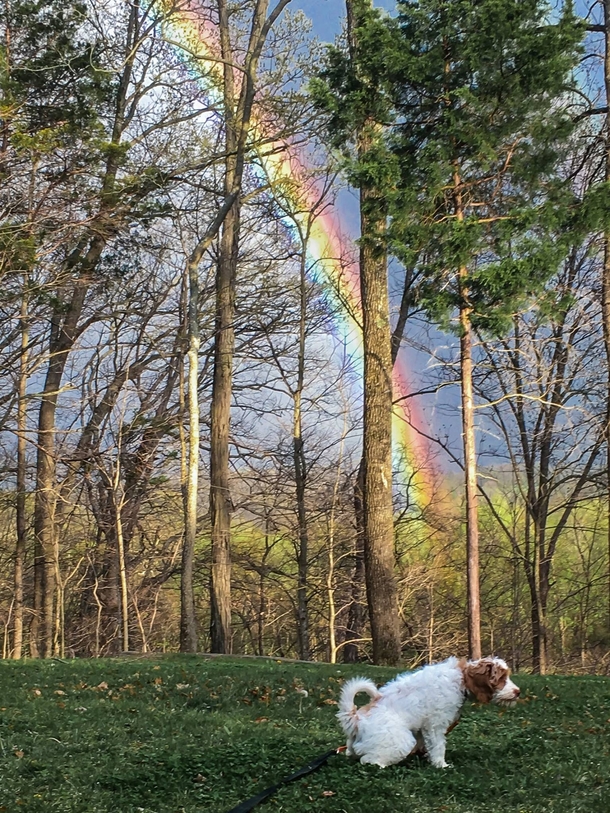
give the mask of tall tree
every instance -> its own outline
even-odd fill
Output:
[[[8,198],[5,202],[14,224],[24,217],[24,207],[20,201],[20,184],[6,184],[26,155],[34,167],[42,157],[67,151],[62,172],[56,164],[57,186],[65,185],[83,158],[83,146],[98,136],[96,106],[100,100],[100,90],[108,81],[96,68],[98,51],[94,38],[86,39],[81,30],[83,8],[78,3],[32,2],[5,3],[2,20],[7,45],[3,61],[3,95],[11,117],[3,121],[3,167]],[[99,234],[67,252],[56,280],[55,304],[50,321],[48,362],[38,417],[35,525],[35,588],[30,653],[52,655],[54,590],[56,573],[54,525],[55,417],[57,400],[68,352],[78,333],[77,326],[87,288],[86,279],[101,239]],[[43,219],[39,210],[34,237],[30,228],[30,238],[36,243]],[[38,191],[31,171],[32,189]],[[70,280],[76,281],[70,291]]]
[[[608,487],[607,502],[608,537],[608,624],[610,629],[610,229],[606,229],[604,233],[604,251],[602,277],[602,318],[604,342],[608,373],[608,385],[606,419],[606,455]],[[605,142],[604,181],[610,184],[610,14],[610,0],[602,0],[603,14],[604,56],[603,64],[606,117],[604,132]]]
[[[364,565],[375,663],[397,664],[400,654],[400,640],[396,596],[392,491],[392,352],[388,281],[387,224],[389,212],[388,190],[392,172],[384,138],[388,114],[387,95],[383,91],[384,62],[388,51],[388,31],[370,0],[346,0],[347,24],[347,54],[336,48],[328,50],[326,62],[313,88],[317,101],[328,114],[327,124],[332,145],[342,150],[347,157],[349,181],[360,190],[360,283],[363,323],[364,375],[363,384],[363,449],[361,469],[362,511]]]
[[[488,487],[480,486],[488,507],[511,544],[516,560],[523,567],[530,599],[530,620],[533,668],[543,674],[549,662],[547,616],[553,580],[552,571],[560,538],[571,518],[585,500],[592,501],[600,494],[599,460],[604,444],[602,373],[598,350],[600,337],[599,310],[595,305],[598,266],[591,262],[591,245],[574,249],[539,301],[539,305],[515,316],[511,333],[500,340],[484,340],[481,345],[484,351],[476,383],[480,401],[490,405],[484,412],[493,426],[490,438],[502,438],[502,443],[487,450],[487,454],[507,459],[511,477],[495,485],[495,490],[510,494],[503,505],[515,505],[509,522]]]
[[[211,608],[210,625],[212,652],[231,652],[230,537],[232,503],[229,485],[229,452],[233,357],[234,353],[235,288],[240,235],[241,191],[251,132],[253,108],[257,89],[257,74],[260,57],[268,35],[290,0],[280,0],[268,15],[269,0],[257,0],[251,13],[249,38],[242,68],[237,79],[234,60],[236,53],[231,39],[230,10],[226,0],[218,0],[219,30],[223,75],[223,102],[225,149],[226,155],[224,181],[225,201],[235,196],[223,222],[218,255],[216,282],[216,313],[213,384],[211,410],[210,461],[210,506],[212,549],[210,593]]]
[[[572,124],[561,101],[577,58],[582,31],[568,2],[554,21],[547,3],[538,1],[458,0],[399,0],[399,34],[395,48],[396,127],[394,149],[401,168],[394,227],[404,243],[418,248],[426,242],[424,273],[430,281],[422,296],[430,314],[446,324],[458,314],[455,328],[459,335],[466,515],[469,652],[473,658],[481,655],[476,451],[473,390],[473,326],[492,332],[505,329],[506,319],[520,299],[532,292],[556,269],[565,246],[558,247],[544,234],[543,219],[551,217],[561,195],[556,177],[562,144],[567,139]],[[553,198],[553,206],[546,208],[540,202]]]

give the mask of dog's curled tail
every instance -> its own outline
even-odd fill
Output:
[[[375,684],[369,679],[359,677],[348,680],[344,685],[342,689],[339,701],[339,710],[336,716],[339,720],[344,731],[348,737],[352,737],[356,734],[358,718],[358,710],[354,702],[355,696],[361,692],[368,694],[372,701],[378,700],[381,696]]]

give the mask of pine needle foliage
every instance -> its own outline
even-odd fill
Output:
[[[561,171],[574,126],[570,112],[572,73],[580,55],[583,27],[568,1],[558,13],[539,0],[400,0],[398,20],[401,56],[394,69],[393,81],[396,122],[390,137],[400,168],[394,208],[394,240],[408,258],[421,253],[427,282],[422,288],[422,301],[431,316],[442,322],[458,309],[470,308],[472,326],[496,333],[504,331],[514,310],[553,275],[573,240],[583,213]],[[467,284],[457,279],[460,267],[468,270]]]
[[[584,26],[568,0],[559,9],[539,0],[399,0],[395,19],[356,1],[358,34],[351,60],[348,47],[331,46],[311,90],[320,111],[324,113],[329,143],[340,155],[349,182],[356,187],[374,181],[388,216],[388,245],[406,267],[418,266],[420,306],[445,328],[453,328],[455,313],[468,307],[473,328],[499,334],[509,328],[512,314],[529,298],[541,290],[573,245],[609,219],[606,189],[583,200],[574,195],[572,180],[563,172],[575,126],[570,110],[575,85],[574,70],[582,53]],[[376,146],[364,156],[355,156],[353,136],[367,115],[378,123]],[[459,279],[459,268],[467,269],[467,283]]]

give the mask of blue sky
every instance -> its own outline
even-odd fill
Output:
[[[323,40],[331,41],[341,28],[341,23],[345,15],[345,0],[292,0],[290,8],[303,10],[312,21],[315,35]],[[575,6],[577,13],[584,15],[592,4],[594,0],[576,0]],[[374,6],[392,11],[395,7],[395,0],[374,0]],[[553,0],[549,1],[553,4]]]
[[[345,16],[345,0],[292,0],[290,8],[303,10],[312,21],[315,35],[325,41],[330,41],[340,32],[342,20]],[[378,7],[382,7],[392,10],[395,6],[394,0],[375,0],[374,5]]]

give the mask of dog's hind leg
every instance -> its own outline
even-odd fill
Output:
[[[347,739],[345,751],[346,756],[351,757],[356,757],[357,755],[353,747],[353,740],[350,736]]]
[[[408,729],[397,728],[386,732],[385,737],[380,741],[358,744],[355,749],[357,753],[361,754],[361,764],[375,764],[383,768],[400,762],[410,755],[417,744],[416,736]]]
[[[412,751],[411,750],[411,755],[415,755],[422,756],[426,755],[426,748],[424,740],[422,735],[419,731],[415,733],[416,739],[416,743]]]

